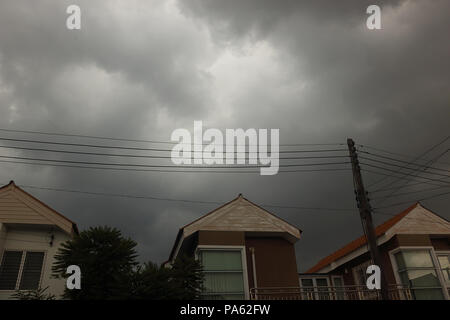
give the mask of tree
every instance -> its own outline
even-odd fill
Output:
[[[159,266],[153,263],[146,263],[135,272],[133,279],[133,299],[139,299],[164,300],[188,300],[199,299],[202,288],[203,280],[203,275],[202,268],[199,262],[193,258],[183,256],[177,259],[171,267],[167,268],[163,266]]]
[[[33,290],[25,290],[27,291],[18,290],[11,296],[14,298],[20,300],[54,300],[56,299],[55,295],[48,293],[44,292],[48,289],[48,285],[46,288],[40,288]]]
[[[81,289],[70,290],[66,288],[63,297],[65,298],[79,300],[98,300],[125,299],[130,296],[130,282],[133,277],[134,270],[137,264],[136,259],[137,255],[135,249],[137,243],[128,238],[124,238],[119,230],[105,226],[103,227],[92,227],[82,232],[73,239],[63,243],[55,257],[55,262],[52,268],[53,275],[58,278],[66,278],[71,275],[66,273],[68,265],[78,265],[81,270]]]
[[[174,287],[180,289],[176,291],[179,294],[174,299],[184,300],[188,300],[199,299],[202,291],[204,278],[203,270],[201,265],[199,261],[191,257],[185,256],[179,256],[175,261],[171,269],[171,281]]]

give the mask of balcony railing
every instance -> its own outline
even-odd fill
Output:
[[[253,300],[380,300],[382,299],[380,290],[370,290],[365,286],[345,286],[341,287],[301,287],[259,288],[252,288],[250,291],[250,298]],[[413,297],[409,288],[401,285],[389,285],[388,293],[391,300],[412,300]]]

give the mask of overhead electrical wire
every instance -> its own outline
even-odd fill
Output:
[[[450,182],[439,179],[437,179],[421,176],[415,176],[411,173],[407,173],[409,174],[402,174],[405,176],[410,176],[428,180],[430,181],[441,182],[439,183],[449,184]],[[388,168],[378,166],[367,163],[362,163],[361,161],[361,164],[371,167],[383,170],[394,173],[398,173],[398,171],[392,170]],[[400,179],[402,178],[397,178]],[[383,189],[382,187],[381,189]]]
[[[361,144],[357,144],[358,148],[359,146],[358,151],[362,152],[362,149],[369,149],[380,152],[396,156],[402,157],[406,159],[410,159],[412,160],[417,159],[417,162],[418,161],[423,162],[427,162],[429,159],[424,158],[418,159],[417,156],[410,155],[406,155],[401,153],[395,152],[380,148]],[[437,164],[448,165],[450,165],[450,163],[440,161],[436,161]]]
[[[110,163],[100,162],[86,161],[64,160],[52,159],[40,158],[28,157],[6,156],[0,155],[0,158],[8,159],[27,160],[47,162],[66,163],[75,164],[96,165],[105,166],[128,167],[155,168],[179,168],[184,169],[188,168],[197,169],[231,169],[240,168],[244,169],[249,168],[266,168],[270,166],[256,165],[233,165],[225,166],[219,165],[215,166],[189,165],[167,165],[145,164],[119,163]],[[315,166],[336,165],[347,164],[350,162],[327,162],[323,163],[313,163],[291,164],[279,164],[279,167],[292,167]]]
[[[429,166],[422,164],[418,164],[397,159],[390,157],[379,155],[375,153],[363,151],[358,151],[361,153],[362,153],[377,157],[394,161],[402,163],[419,167],[421,167],[438,171],[449,172],[450,172],[450,170],[439,168]],[[359,157],[362,158],[364,157]]]
[[[369,158],[367,157],[360,157],[358,158],[374,162],[379,163],[386,165],[403,168],[414,172],[418,170],[419,169],[413,168],[404,168],[403,166],[387,162]],[[445,174],[441,173],[430,172],[426,172],[427,174],[438,175],[436,176],[446,177],[450,178],[450,175]],[[450,172],[449,170],[448,172]]]
[[[70,193],[83,194],[95,196],[115,197],[120,198],[126,198],[148,200],[152,200],[196,204],[217,205],[221,205],[225,203],[224,201],[215,201],[193,200],[174,198],[159,197],[116,193],[96,192],[63,188],[44,187],[31,185],[24,185],[20,184],[19,187],[24,188]],[[357,213],[357,208],[340,208],[305,206],[294,205],[290,206],[274,204],[262,204],[258,205],[262,207],[285,209],[313,211],[322,212],[320,211],[353,214]],[[376,214],[391,216],[395,216],[398,214],[393,214],[377,211]],[[427,220],[410,217],[406,217],[404,218],[427,221]]]
[[[393,207],[396,206],[407,204],[409,204],[413,202],[418,202],[431,199],[445,195],[450,194],[450,191],[446,191],[448,192],[445,192],[422,198],[414,200],[406,201],[401,202],[392,204],[385,206],[377,207],[373,209],[376,210]]]
[[[10,146],[0,145],[0,148],[12,149],[32,151],[39,151],[53,153],[75,154],[79,155],[100,156],[122,157],[137,158],[160,159],[171,159],[171,156],[153,155],[145,155],[123,154],[114,154],[108,153],[92,152],[74,151],[53,149],[37,148],[26,147],[14,146]],[[311,159],[347,158],[349,157],[345,155],[337,155],[335,156],[313,156],[291,157],[280,157],[279,160],[290,160]],[[247,159],[247,157],[234,157],[237,159]],[[216,159],[214,158],[208,158],[202,157],[202,159]]]
[[[149,172],[172,173],[207,173],[230,174],[242,174],[240,173],[250,174],[259,173],[259,170],[250,171],[238,170],[240,171],[226,170],[212,170],[208,169],[198,170],[186,170],[174,168],[175,169],[148,169],[126,168],[103,167],[89,166],[83,166],[71,165],[48,163],[28,162],[20,161],[16,161],[0,160],[0,163],[22,164],[27,165],[34,165],[54,167],[79,168],[83,169],[104,170],[118,171],[141,172]],[[323,168],[319,169],[303,169],[279,170],[278,173],[295,173],[316,172],[320,172],[327,171],[325,172],[347,171],[351,172],[351,168]]]
[[[49,132],[37,131],[23,130],[19,130],[0,128],[0,131],[6,132],[21,133],[42,135],[53,136],[72,137],[93,139],[102,140],[116,141],[131,142],[148,143],[161,144],[178,144],[177,142],[171,141],[152,140],[138,139],[120,138],[116,138],[100,136],[89,135],[75,134],[61,133]],[[291,144],[280,144],[280,146],[332,146],[338,145],[342,146],[345,143],[293,143]]]
[[[425,156],[430,152],[438,147],[444,143],[449,139],[450,139],[450,136],[446,136],[442,141],[439,141],[439,142],[428,149],[420,155],[414,158],[415,159],[411,162],[413,163],[418,161]],[[369,185],[368,188],[372,187],[373,186],[386,180],[388,178],[386,177],[384,178],[379,180]],[[386,187],[391,185],[397,182],[395,179],[394,181],[384,186]],[[407,167],[412,163],[410,163],[406,165],[401,169],[398,171],[400,171],[405,168],[409,168]],[[430,165],[430,164],[429,160],[426,164],[426,165]],[[437,161],[437,159],[434,159],[434,161]],[[361,147],[363,147],[362,144]]]

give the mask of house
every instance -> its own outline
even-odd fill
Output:
[[[51,271],[55,255],[61,243],[72,238],[78,231],[76,224],[17,186],[11,180],[9,184],[0,188],[0,299],[8,299],[18,290],[31,290],[48,287],[45,293],[54,294],[57,298],[63,293],[65,286],[65,280],[52,278]]]
[[[450,289],[450,222],[417,203],[378,226],[375,230],[378,246],[391,299],[449,299]],[[379,299],[379,293],[368,290],[365,284],[367,279],[366,268],[372,264],[368,249],[366,237],[362,236],[321,260],[304,274],[300,274],[300,292],[309,299]]]
[[[238,197],[183,227],[179,230],[168,261],[169,266],[179,255],[194,256],[201,261],[205,275],[204,290],[203,295],[204,299],[249,299],[257,287],[298,287],[298,276],[294,245],[300,238],[301,231],[297,228],[243,197],[239,195]]]

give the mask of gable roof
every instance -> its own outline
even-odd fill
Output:
[[[319,261],[316,265],[307,270],[306,273],[313,273],[317,272],[321,270],[335,261],[345,256],[361,247],[367,243],[367,240],[365,236],[361,236],[328,256]],[[449,222],[426,209],[419,203],[415,203],[415,204],[411,206],[375,228],[376,238],[384,234],[399,223],[403,218],[409,214],[415,209],[424,209],[437,217],[447,223]],[[427,221],[423,221],[422,224],[426,222]],[[431,221],[429,222],[436,223]]]
[[[0,222],[15,224],[29,224],[50,225],[54,225],[69,234],[78,234],[78,229],[76,224],[72,221],[30,194],[19,187],[12,180],[9,184],[0,188]]]
[[[225,231],[266,232],[281,233],[286,234],[289,241],[294,242],[300,238],[301,230],[275,215],[245,198],[240,193],[238,197],[206,214],[190,223],[180,228],[176,239],[170,254],[169,260],[172,259],[178,247],[184,238],[188,237],[196,232],[201,230],[216,231]]]

